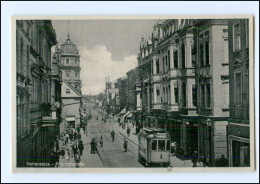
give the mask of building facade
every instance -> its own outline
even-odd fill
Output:
[[[62,132],[68,127],[75,127],[80,125],[81,121],[80,117],[82,105],[82,98],[81,89],[82,87],[80,77],[80,57],[78,49],[75,44],[71,41],[69,35],[66,41],[66,42],[61,45],[59,54],[61,63],[60,67],[62,74],[62,87],[61,94],[63,111],[62,112],[62,118],[63,120],[60,131]]]
[[[197,96],[198,100],[197,107],[197,112],[199,117],[198,126],[198,154],[206,158],[206,163],[211,166],[215,166],[218,159],[222,157],[227,159],[227,128],[229,116],[229,69],[228,46],[228,23],[226,19],[216,20],[210,19],[212,20],[194,20],[194,33],[197,53],[196,56],[197,59],[196,64],[196,74]]]
[[[228,139],[229,161],[229,166],[234,167],[250,167],[250,148],[249,115],[249,19],[237,19],[235,20],[229,20],[228,28],[229,30],[229,61],[230,65],[229,69],[230,85],[230,119],[228,129]]]
[[[228,27],[227,20],[211,20],[174,19],[170,20],[160,20],[154,25],[152,35],[148,40],[142,39],[140,45],[140,52],[138,56],[138,62],[139,78],[136,83],[137,95],[136,101],[141,104],[139,116],[144,126],[156,126],[166,130],[171,134],[171,139],[177,142],[177,149],[182,156],[190,157],[194,151],[198,151],[198,156],[205,157],[208,165],[214,166],[216,161],[221,157],[228,158],[227,137],[227,128],[229,116],[229,74],[228,41]]]
[[[138,77],[138,71],[136,67],[135,69],[133,69],[128,72],[127,73],[128,92],[126,93],[128,94],[127,97],[127,104],[128,110],[133,112],[136,111],[137,101],[137,97],[135,93],[136,89],[136,80]]]
[[[62,111],[58,108],[55,108],[54,100],[52,96],[59,92],[52,88],[53,81],[51,69],[52,65],[51,60],[51,47],[56,44],[56,34],[54,29],[53,29],[51,21],[47,20],[17,20],[16,24],[17,28],[16,35],[16,63],[17,71],[16,69],[17,85],[17,167],[26,167],[28,162],[45,163],[49,161],[50,154],[50,150],[53,141],[56,137],[55,133],[58,126],[58,119],[57,112]]]

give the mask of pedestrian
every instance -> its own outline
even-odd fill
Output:
[[[66,133],[65,140],[65,144],[67,145],[69,141],[69,135],[70,134]]]
[[[192,159],[193,167],[196,167],[198,159],[197,152],[198,151],[194,151],[192,155]]]
[[[176,147],[176,143],[173,141],[172,141],[170,146],[171,150],[171,153],[174,157]]]
[[[67,161],[70,160],[71,150],[70,146],[68,144],[65,149],[65,157]]]
[[[127,130],[127,134],[129,138],[130,135],[130,127],[128,125]]]
[[[98,120],[98,115],[96,119]]]
[[[86,126],[84,122],[83,125],[83,133],[85,134],[86,127],[84,126]]]
[[[78,140],[79,139],[81,139],[81,134],[79,132],[77,135]]]
[[[73,138],[73,132],[71,130],[69,133],[70,144],[72,142]]]
[[[77,131],[74,131],[73,135],[73,139],[74,141],[77,137]]]
[[[103,138],[101,134],[100,141],[100,146],[103,147]]]
[[[78,134],[79,132],[80,134],[80,127],[79,126],[76,128]]]
[[[74,157],[77,169],[79,166],[79,162],[80,164],[81,158],[80,152],[78,149],[75,154],[75,157]]]
[[[126,153],[127,151],[128,142],[126,138],[124,138],[124,141],[123,146]]]
[[[78,143],[77,142],[79,141],[75,140],[74,141],[72,145],[71,144],[73,155],[71,155],[75,157],[76,152],[78,148]]]
[[[114,142],[115,132],[113,129],[111,133],[112,141],[113,142]]]
[[[93,138],[90,144],[91,144],[91,154],[94,154],[95,144],[94,140]]]
[[[82,153],[84,149],[84,145],[82,139],[79,139],[79,143],[78,148],[80,152],[80,156],[82,156]]]

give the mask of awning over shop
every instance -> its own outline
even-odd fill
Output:
[[[126,113],[126,108],[125,108],[118,114],[121,115]]]
[[[75,117],[66,117],[66,121],[75,121]]]
[[[132,117],[132,112],[128,111],[123,117],[123,119]]]
[[[125,117],[130,118],[131,118],[133,114],[131,113],[133,112],[130,113]]]

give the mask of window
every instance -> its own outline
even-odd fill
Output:
[[[210,92],[211,94],[210,86],[211,88],[210,84],[207,84],[206,87],[207,99],[207,103],[206,107],[209,108],[211,107],[211,97]]]
[[[235,91],[234,89],[235,95],[235,104],[241,104],[242,100],[242,87],[241,85],[242,81],[241,77],[241,73],[239,72],[240,73],[235,73],[234,82],[235,80]]]
[[[163,56],[162,60],[163,58],[163,63],[162,61],[163,67],[163,74],[165,71],[165,61]]]
[[[156,91],[157,97],[161,96],[160,95],[160,90],[158,88]]]
[[[165,151],[165,140],[158,140],[158,151]]]
[[[205,44],[205,58],[206,66],[210,65],[209,64],[209,41],[206,41]]]
[[[69,59],[67,57],[66,62],[66,64],[69,64]]]
[[[175,103],[178,103],[179,101],[179,94],[178,87],[177,85],[174,89],[175,99]]]
[[[200,55],[199,53],[200,61],[200,66],[204,66],[204,54],[203,43],[201,43],[199,47],[199,49]]]
[[[183,98],[182,102],[183,100],[183,107],[186,107],[186,85],[184,82],[182,85],[182,90]]]
[[[178,68],[178,52],[177,49],[174,53],[174,68]]]
[[[79,73],[75,72],[75,78],[78,78],[78,74]]]
[[[248,48],[249,44],[249,20],[245,20],[245,25],[246,39],[246,48]]]
[[[241,41],[240,28],[240,24],[236,24],[235,26],[234,24],[234,45],[235,51],[237,51],[241,50]]]
[[[152,149],[153,151],[157,151],[157,140],[152,140]]]
[[[70,93],[70,89],[66,89],[66,93],[69,94]]]
[[[168,60],[166,55],[165,57],[165,71],[167,71],[168,67]]]
[[[159,58],[157,58],[156,63],[156,73],[159,74]]]
[[[192,85],[192,102],[194,107],[198,106],[197,105],[197,92],[196,85]]]
[[[195,43],[192,47],[192,67],[195,67],[196,65],[196,45]]]
[[[181,50],[182,54],[181,52],[182,56],[181,54],[182,60],[182,68],[185,68],[185,61],[186,63],[185,58],[185,45],[183,44],[181,48]]]
[[[169,84],[168,89],[168,94],[169,96],[168,97],[168,101],[170,105],[171,103],[171,86]]]
[[[170,50],[168,50],[168,69],[170,69],[170,64],[171,66],[170,61]]]
[[[170,141],[168,139],[166,145],[166,150],[170,150]]]
[[[70,78],[70,71],[66,71],[66,78]]]
[[[200,88],[201,96],[201,101],[200,99],[201,103],[201,106],[204,107],[205,103],[205,97],[204,86],[205,85],[201,84],[201,90]]]

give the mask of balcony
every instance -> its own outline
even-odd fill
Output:
[[[180,69],[171,69],[170,72],[170,77],[180,77],[181,76],[181,72]]]
[[[156,75],[152,75],[151,80],[152,83],[159,82],[160,82],[161,78],[159,74],[154,74]]]
[[[184,77],[195,77],[195,69],[193,68],[184,68],[186,69],[181,69],[181,76]]]

